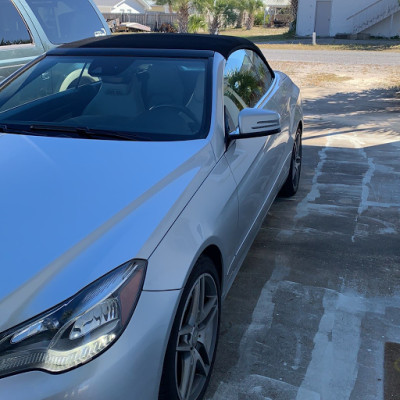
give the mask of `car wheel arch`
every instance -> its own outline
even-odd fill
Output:
[[[224,281],[223,266],[223,257],[221,252],[218,246],[212,244],[205,248],[200,255],[199,258],[204,255],[209,257],[213,262],[216,269],[219,280],[219,281],[221,288],[221,292],[223,285]]]
[[[187,272],[184,283],[181,290],[184,290],[188,280],[197,264],[200,258],[204,256],[210,258],[214,265],[218,276],[221,289],[221,292],[223,292],[224,276],[223,259],[223,255],[221,251],[219,246],[213,243],[212,244],[208,244],[203,248],[199,249],[199,250],[195,257],[194,257],[190,267]]]

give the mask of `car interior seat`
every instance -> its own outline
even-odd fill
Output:
[[[130,63],[124,67],[119,61],[118,67],[112,65],[92,64],[89,68],[89,75],[100,78],[102,82],[101,87],[98,93],[85,109],[83,115],[94,115],[105,116],[103,115],[126,117],[132,117],[139,114],[145,109],[141,97],[140,86],[136,76],[135,67],[131,60],[127,60]]]
[[[170,61],[161,61],[149,68],[147,78],[144,84],[143,94],[145,106],[149,110],[158,106],[163,106],[167,105],[169,106],[184,107],[184,87],[179,75],[178,67]]]

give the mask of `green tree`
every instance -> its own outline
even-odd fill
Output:
[[[255,14],[259,11],[262,6],[263,8],[263,4],[261,0],[244,0],[243,3],[244,3],[245,11],[247,12],[246,29],[249,30],[253,28],[254,24]]]
[[[204,18],[204,16],[200,15],[193,14],[189,16],[188,27],[188,31],[191,33],[196,33],[200,30],[206,30],[207,28],[207,24]]]
[[[190,8],[191,4],[189,0],[156,0],[156,4],[161,5],[168,5],[170,9],[176,11],[178,15],[178,33],[187,33],[188,31],[189,18],[190,12]]]
[[[195,0],[194,4],[197,10],[204,15],[205,19],[206,17],[208,21],[209,34],[218,34],[220,28],[224,25],[227,20],[232,20],[232,17],[236,17],[234,12],[235,6],[235,2],[232,0]]]
[[[236,23],[236,28],[242,28],[243,24],[245,9],[245,3],[241,0],[235,0],[235,8],[237,12]]]

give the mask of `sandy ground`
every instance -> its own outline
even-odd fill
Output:
[[[358,65],[327,64],[317,63],[301,63],[289,62],[271,61],[270,63],[273,69],[282,71],[289,75],[292,79],[302,90],[304,97],[310,96],[315,97],[320,95],[322,89],[329,89],[329,93],[336,92],[357,92],[372,89],[386,89],[398,86],[400,91],[400,66]]]
[[[300,87],[305,105],[305,122],[313,125],[324,120],[340,122],[346,121],[343,125],[345,130],[352,125],[361,131],[370,129],[381,132],[381,140],[393,140],[397,141],[400,130],[400,68],[396,66],[368,65],[354,65],[311,63],[300,63],[276,61],[270,62],[272,68],[288,74],[295,83]],[[386,118],[382,118],[382,112],[387,113]],[[319,144],[312,140],[307,144]],[[343,107],[337,107],[340,103]]]

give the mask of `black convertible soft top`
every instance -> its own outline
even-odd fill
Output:
[[[58,47],[61,48],[88,48],[105,49],[109,48],[128,49],[155,49],[198,50],[207,50],[217,52],[228,58],[231,53],[239,49],[250,49],[254,51],[264,59],[263,55],[259,48],[252,42],[244,38],[229,36],[224,36],[199,34],[146,33],[148,34],[137,34],[117,35],[85,39]]]

